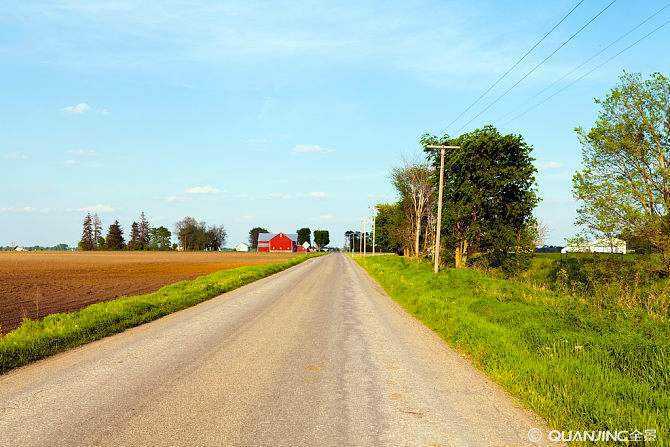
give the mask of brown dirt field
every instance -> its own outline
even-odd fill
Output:
[[[19,326],[23,318],[36,319],[52,313],[72,311],[93,303],[112,299],[121,296],[151,292],[165,285],[220,270],[243,266],[277,262],[289,258],[292,254],[245,253],[165,252],[0,252],[0,333],[4,333]]]

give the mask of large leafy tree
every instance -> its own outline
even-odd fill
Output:
[[[149,240],[150,238],[149,248],[152,250],[169,250],[171,246],[171,233],[165,226],[159,226],[161,227],[151,228],[149,232],[150,235]]]
[[[375,244],[377,249],[381,252],[402,253],[404,248],[404,244],[408,241],[406,228],[406,221],[402,206],[400,202],[389,204],[376,204],[377,213],[375,219]]]
[[[253,249],[257,249],[258,245],[258,235],[261,233],[267,233],[271,232],[264,228],[260,227],[256,227],[252,229],[251,229],[249,233],[249,243],[251,248]]]
[[[314,241],[316,245],[320,248],[322,248],[328,245],[330,241],[329,236],[329,231],[327,230],[314,230]]]
[[[523,255],[527,259],[532,250],[528,227],[536,224],[531,213],[538,201],[535,191],[535,169],[531,155],[532,147],[519,135],[503,135],[494,127],[489,125],[452,139],[446,135],[440,138],[429,135],[422,136],[421,141],[424,147],[429,144],[446,144],[460,147],[447,152],[445,160],[445,174],[442,234],[447,251],[452,253],[455,267],[465,267],[473,256],[493,267],[502,266]],[[439,169],[439,152],[426,150],[435,167]]]
[[[180,244],[184,250],[190,251],[205,250],[218,251],[226,244],[226,232],[224,226],[207,226],[205,222],[200,222],[190,216],[182,219],[175,224],[176,233]]]
[[[311,246],[311,231],[310,229],[305,227],[306,228],[301,228],[297,230],[298,239],[297,243],[301,246],[304,242],[308,242]]]
[[[644,80],[641,75],[623,72],[619,83],[604,98],[594,100],[600,109],[597,121],[588,132],[579,126],[576,131],[582,145],[582,169],[573,176],[573,193],[580,204],[577,222],[592,233],[609,237],[622,234],[639,242],[647,241],[654,249],[670,254],[670,80],[664,75],[657,73]]]

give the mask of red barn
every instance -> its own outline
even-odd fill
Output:
[[[260,233],[258,239],[258,252],[297,252],[297,234],[290,234],[280,233],[276,234],[272,233]]]

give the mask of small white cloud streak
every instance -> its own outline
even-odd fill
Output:
[[[213,187],[213,186],[206,185],[204,186],[196,186],[188,188],[184,191],[188,194],[217,194],[221,192],[218,188]]]
[[[90,212],[103,213],[112,212],[116,211],[116,209],[109,205],[101,204],[97,204],[95,205],[89,206],[85,206],[77,209],[77,211],[84,212]]]
[[[2,158],[8,160],[26,160],[30,157],[27,154],[19,151],[12,151],[14,152],[10,152],[3,154]]]
[[[86,103],[81,103],[74,105],[65,107],[61,109],[61,111],[67,114],[78,115],[84,114],[90,111],[91,110],[91,106]]]
[[[295,146],[292,150],[293,153],[300,154],[325,154],[334,152],[335,150],[322,147],[318,145],[306,145],[300,144]]]

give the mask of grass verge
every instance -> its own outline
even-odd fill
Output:
[[[535,289],[526,284],[490,277],[479,271],[447,269],[434,276],[428,263],[411,261],[395,256],[355,257],[355,259],[397,302],[459,351],[468,356],[476,366],[531,410],[544,417],[552,427],[561,430],[636,430],[655,429],[658,435],[654,445],[670,446],[670,322],[651,317],[643,311],[634,309],[602,310],[569,296]]]
[[[25,320],[20,327],[0,337],[0,374],[31,362],[54,354],[131,328],[183,309],[296,265],[316,255],[301,255],[284,262],[244,267],[220,271],[193,279],[165,286],[155,292],[141,295],[123,297],[108,301],[93,304],[74,312],[52,314],[40,320]]]

